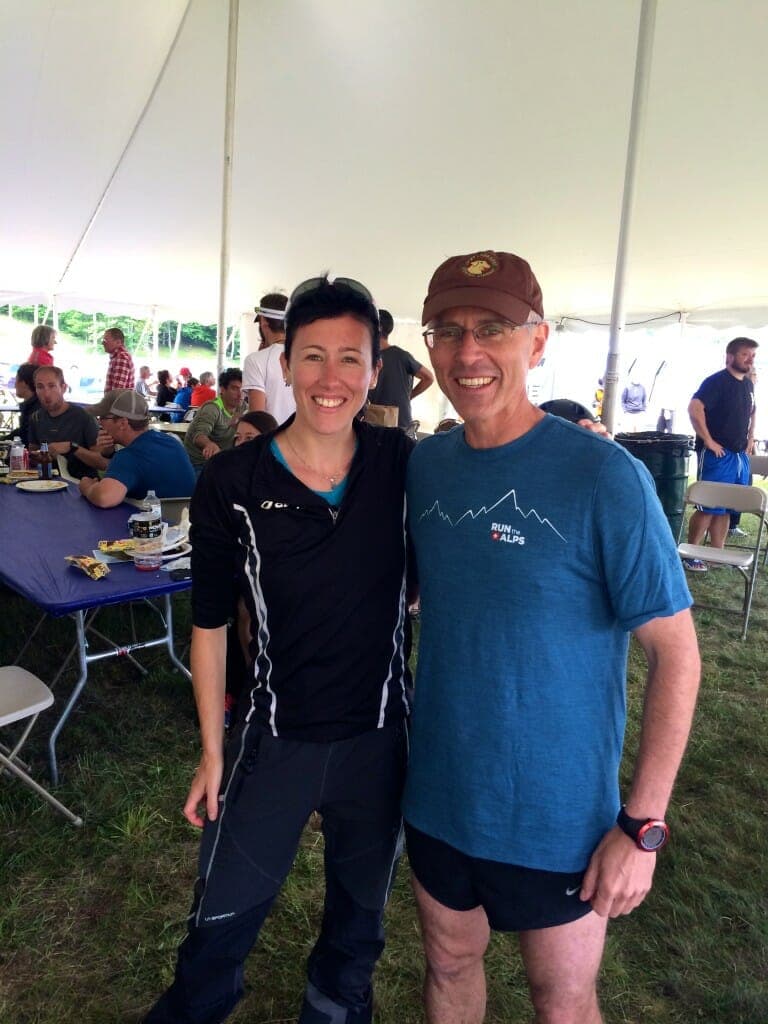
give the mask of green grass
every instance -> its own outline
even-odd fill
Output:
[[[60,738],[61,798],[85,817],[85,828],[76,830],[15,781],[0,777],[0,1023],[5,1024],[108,1024],[137,1021],[170,978],[177,943],[182,936],[195,873],[197,834],[182,818],[181,807],[198,756],[195,714],[188,684],[157,651],[138,655],[151,672],[144,678],[124,659],[92,665],[90,683]],[[748,640],[740,642],[738,614],[696,610],[704,666],[703,684],[693,734],[670,814],[674,841],[659,859],[654,891],[636,912],[611,924],[601,982],[601,997],[607,1024],[764,1024],[768,1019],[768,874],[766,867],[768,768],[768,575],[759,581]],[[247,995],[231,1019],[240,1024],[274,1024],[296,1020],[305,966],[322,908],[322,838],[310,821],[295,867],[247,967]],[[387,914],[388,945],[377,973],[377,1024],[415,1024],[421,1020],[422,957],[406,863],[402,865]],[[495,935],[488,956],[488,1021],[497,1024],[531,1020],[526,988],[514,938]],[[1,592],[0,643],[8,662],[35,620],[31,607],[8,591]],[[53,620],[25,664],[47,679],[68,650],[73,631],[69,622]],[[722,570],[688,578],[697,602],[738,608],[741,584],[735,573]],[[630,657],[627,768],[635,748],[644,676],[643,657],[633,644]],[[44,777],[44,737],[54,715],[47,711],[26,751]],[[101,627],[111,634],[127,626],[123,609],[106,609]],[[176,600],[176,629],[182,644],[189,630],[188,600]],[[58,686],[59,707],[72,681],[67,677]]]

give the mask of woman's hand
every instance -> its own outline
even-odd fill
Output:
[[[212,821],[216,820],[218,813],[218,799],[223,773],[223,754],[204,754],[194,776],[183,810],[184,815],[191,824],[198,828],[202,828],[205,820],[199,813],[200,805],[204,805],[207,818]]]

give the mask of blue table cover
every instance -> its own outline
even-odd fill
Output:
[[[182,591],[191,587],[190,581],[171,581],[169,573],[160,571],[137,571],[132,562],[110,563],[110,572],[104,579],[92,580],[79,569],[64,560],[67,555],[91,555],[100,540],[122,539],[128,536],[127,520],[137,509],[124,503],[114,509],[100,509],[93,506],[81,496],[76,486],[69,484],[67,489],[53,492],[25,492],[12,485],[0,485],[0,580],[50,614],[58,616],[90,608]]]

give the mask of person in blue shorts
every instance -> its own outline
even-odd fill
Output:
[[[403,804],[409,855],[426,953],[425,1004],[428,1024],[479,1024],[485,1013],[484,955],[491,929],[517,932],[538,1024],[598,1024],[602,1019],[595,990],[608,919],[635,909],[650,889],[657,854],[670,836],[664,817],[690,729],[700,670],[689,591],[648,470],[614,442],[536,408],[526,396],[526,376],[544,354],[548,332],[539,285],[528,263],[511,253],[487,251],[449,258],[433,275],[424,306],[425,339],[438,384],[464,424],[420,441],[410,459],[407,477],[408,523],[415,549],[421,589],[421,626],[409,768]],[[630,633],[638,640],[649,664],[642,732],[631,784],[621,798],[618,779],[626,715],[626,663]]]
[[[699,454],[699,480],[747,485],[750,477],[749,456],[753,450],[755,415],[754,386],[750,375],[753,368],[758,343],[750,338],[738,337],[731,340],[726,347],[726,368],[703,380],[689,404],[689,415],[697,437],[697,450]],[[712,547],[723,548],[729,527],[730,510],[723,508],[702,508],[694,512],[689,523],[688,540],[690,544],[701,545],[708,530]],[[688,571],[706,572],[706,565],[701,559],[686,559],[684,563]]]

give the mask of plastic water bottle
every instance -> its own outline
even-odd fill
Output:
[[[11,471],[19,471],[25,469],[25,450],[20,437],[13,438],[10,454],[10,467]]]
[[[154,515],[162,522],[162,517],[161,502],[154,490],[149,490],[143,502],[143,509],[150,512]]]
[[[160,568],[162,561],[162,519],[160,499],[156,495],[154,491],[149,491],[142,504],[141,512],[131,517],[132,534],[135,540],[134,557],[134,564],[137,569],[143,571],[152,571]]]

